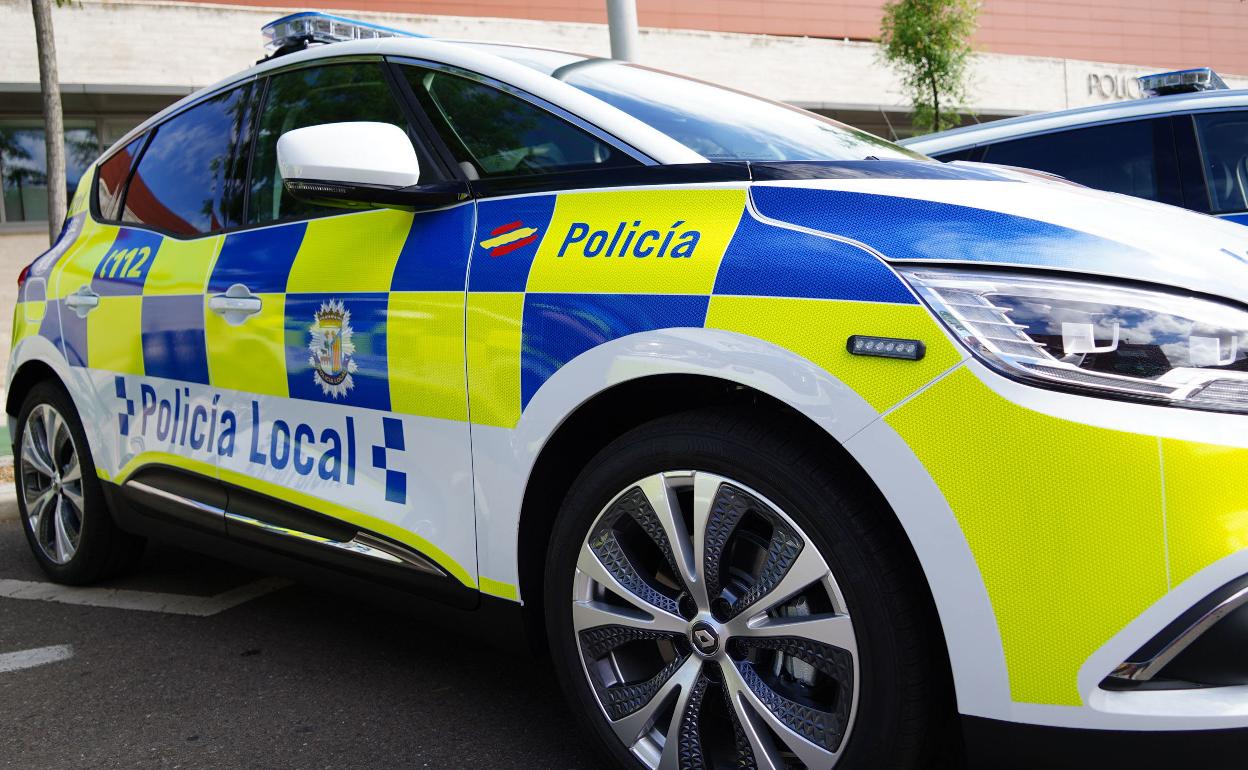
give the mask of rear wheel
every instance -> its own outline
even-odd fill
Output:
[[[562,683],[608,751],[625,766],[652,768],[732,768],[931,767],[940,729],[950,715],[942,691],[944,669],[912,566],[879,512],[855,503],[840,489],[827,461],[801,444],[791,426],[756,423],[725,412],[709,411],[668,418],[639,428],[607,447],[577,480],[560,513],[547,564],[546,605],[549,630]]]
[[[50,381],[33,387],[19,413],[14,476],[19,491],[18,500],[24,528],[33,554],[47,575],[54,581],[71,584],[88,584],[118,573],[132,565],[142,551],[143,540],[118,529],[109,514],[76,410],[64,390]]]

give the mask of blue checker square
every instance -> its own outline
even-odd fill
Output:
[[[388,468],[387,451],[402,452],[405,446],[402,422],[398,418],[383,418],[383,446],[372,446],[372,463],[374,468],[385,469],[385,500],[404,505],[406,501],[406,473]]]
[[[286,225],[236,232],[226,236],[210,276],[208,288],[210,293],[224,292],[232,285],[240,283],[246,285],[252,293],[281,293],[285,291],[289,275],[307,228],[306,221]]]
[[[285,305],[285,354],[290,397],[386,411],[390,410],[386,330],[388,293],[318,294],[287,294]]]
[[[125,436],[129,435],[129,430],[130,418],[134,417],[136,413],[136,408],[134,400],[127,397],[125,381],[124,377],[119,375],[115,377],[115,391],[117,398],[123,400],[126,406],[126,411],[119,414],[119,429],[120,435]]]
[[[40,330],[40,335],[49,339],[55,344],[61,345],[68,362],[71,366],[84,367],[88,366],[88,333],[87,320],[78,316],[76,312],[68,307],[62,299],[49,303]]]
[[[413,218],[411,228],[400,253],[392,279],[391,291],[464,291],[471,244],[473,219],[473,206],[466,204],[439,211],[417,213]]]
[[[547,235],[557,196],[547,195],[481,201],[478,205],[477,231],[476,241],[472,246],[472,256],[469,268],[469,288],[475,292],[521,292],[526,289],[530,267],[543,237]],[[492,248],[481,246],[483,242],[500,244]],[[500,237],[506,242],[492,241]],[[535,231],[530,235],[524,235],[531,229]]]
[[[207,384],[209,380],[204,327],[204,301],[202,295],[184,296],[144,296],[142,300],[142,341],[145,374],[149,376]]]
[[[118,232],[112,244],[102,255],[93,275],[91,289],[102,296],[142,295],[147,274],[155,260],[164,236],[145,230],[123,227]]]

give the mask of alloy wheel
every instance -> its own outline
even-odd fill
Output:
[[[67,422],[55,408],[45,403],[36,405],[29,414],[23,433],[20,451],[22,493],[29,527],[45,557],[62,566],[72,560],[79,547],[84,512],[83,483],[78,452]]]
[[[837,764],[850,733],[858,699],[858,653],[852,621],[832,572],[809,537],[779,508],[742,483],[706,472],[674,471],[649,476],[619,493],[596,518],[578,556],[572,603],[573,622],[585,674],[612,731],[644,766],[661,769],[746,768],[830,768]]]

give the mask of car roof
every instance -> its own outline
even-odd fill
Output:
[[[393,37],[309,46],[304,50],[263,61],[186,97],[149,118],[117,141],[102,157],[106,157],[155,124],[218,92],[270,73],[311,65],[324,60],[357,57],[400,57],[467,70],[501,82],[545,101],[593,125],[643,153],[660,164],[699,163],[707,159],[663,133],[601,100],[554,77],[538,68],[504,56],[503,52],[542,51],[518,44],[490,44],[478,41],[459,41],[428,38],[403,38]],[[576,54],[568,54],[579,59],[585,58]]]
[[[1075,127],[1134,118],[1248,106],[1248,89],[1212,91],[1139,99],[1024,116],[959,128],[907,139],[899,143],[909,148],[929,155],[945,153],[1020,137],[1053,132]]]

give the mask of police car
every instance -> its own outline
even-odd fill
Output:
[[[428,40],[322,15],[298,14],[270,26],[276,57],[189,97],[146,122],[103,155],[82,183],[59,241],[22,273],[7,391],[24,527],[35,557],[53,581],[88,584],[130,568],[147,537],[169,539],[306,575],[398,605],[435,600],[485,639],[544,650],[587,733],[623,768],[925,768],[965,758],[982,767],[1078,767],[1105,760],[1242,766],[1248,699],[1248,232],[1208,217],[1003,169],[943,165],[807,112],[639,66],[522,46]]]
[[[1001,164],[1045,171],[1091,187],[1171,204],[1248,225],[1248,90],[1228,90],[1221,78],[1208,67],[1146,76],[1138,80],[1147,98],[1001,120],[903,140],[902,145],[937,159]]]

